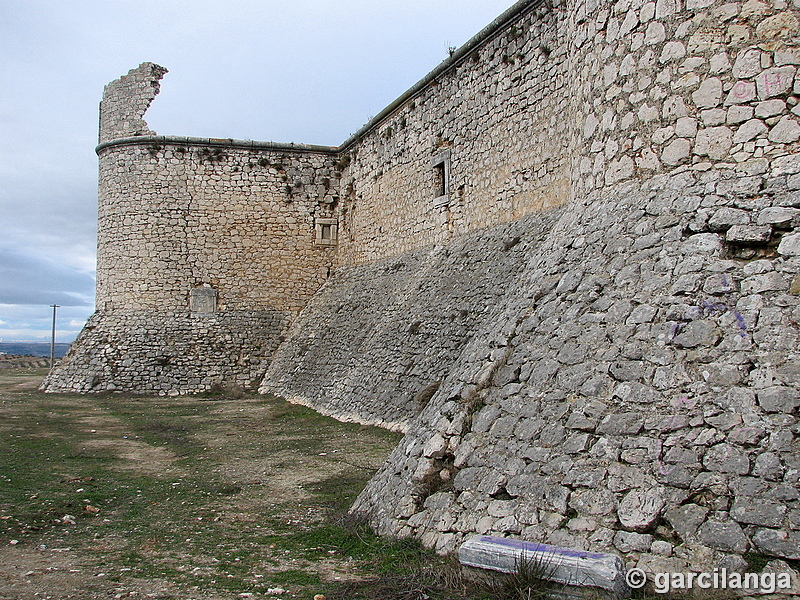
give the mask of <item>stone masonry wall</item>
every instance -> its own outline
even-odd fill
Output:
[[[100,107],[99,143],[103,143],[116,139],[134,136],[148,135],[153,134],[142,117],[160,90],[160,80],[168,70],[151,62],[145,62],[135,69],[130,70],[128,74],[110,83],[105,87]]]
[[[282,339],[281,335],[296,316],[288,311],[263,310],[258,311],[226,311],[211,315],[193,315],[187,312],[151,311],[97,311],[89,320],[67,355],[43,384],[45,391],[82,393],[117,391],[130,391],[161,395],[174,395],[212,391],[256,390],[272,355]]]
[[[231,143],[202,144],[189,140],[154,138],[150,142],[108,147],[100,151],[97,306],[103,310],[141,309],[189,311],[190,290],[207,283],[218,292],[218,310],[255,310],[264,309],[299,311],[325,280],[333,261],[334,247],[315,244],[315,218],[331,217],[339,176],[334,166],[335,158],[321,153],[238,147]]]
[[[732,186],[757,193],[773,159],[795,152],[800,135],[797,69],[800,57],[797,7],[781,0],[734,2],[707,0],[622,0],[607,3],[594,0],[575,6],[572,81],[579,125],[573,159],[573,196],[580,196],[622,180],[647,178],[658,172],[715,171]]]
[[[343,146],[342,202],[339,209],[340,238],[337,262],[341,265],[357,264],[444,242],[469,231],[517,219],[525,215],[565,203],[569,198],[569,121],[562,116],[570,111],[566,77],[568,37],[558,11],[524,1],[511,21],[398,106],[390,115]],[[449,197],[440,199],[438,175],[431,162],[448,151]]]
[[[353,507],[386,535],[416,536],[441,552],[452,551],[464,537],[477,532],[508,535],[575,548],[618,552],[650,573],[719,567],[746,568],[740,556],[750,550],[777,558],[800,559],[800,450],[798,349],[800,338],[800,197],[785,186],[800,169],[800,157],[778,161],[768,174],[767,193],[719,195],[723,180],[714,172],[667,175],[596,194],[568,206],[544,244],[528,247],[523,275],[468,344],[435,395]],[[731,215],[773,232],[768,242],[739,242]]]
[[[467,341],[482,327],[495,306],[515,286],[524,265],[521,257],[545,238],[559,211],[555,209],[466,235],[446,245],[406,253],[402,256],[338,270],[314,298],[295,322],[270,365],[259,391],[276,394],[340,419],[372,424],[403,431],[411,419],[416,416],[448,373]]]
[[[723,566],[746,569],[742,555],[749,551],[783,559],[800,559],[800,456],[798,347],[800,340],[800,214],[797,105],[798,9],[783,2],[635,1],[568,3],[570,39],[568,77],[576,114],[571,145],[571,200],[544,244],[529,247],[522,279],[486,319],[394,453],[353,506],[384,534],[415,536],[444,553],[474,532],[510,535],[577,548],[621,553],[648,572],[697,570]]]
[[[339,176],[334,149],[226,140],[160,137],[148,129],[142,116],[158,90],[158,81],[166,70],[147,62],[106,87],[102,105],[98,224],[97,312],[69,354],[44,384],[46,390],[102,391],[119,389],[144,393],[183,393],[203,391],[221,382],[255,388],[282,333],[326,279],[333,264],[335,247],[317,243],[317,219],[331,218],[338,199]]]

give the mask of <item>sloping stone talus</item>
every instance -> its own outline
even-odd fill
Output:
[[[341,419],[373,424],[402,431],[432,396],[467,342],[486,322],[496,304],[518,285],[524,265],[523,256],[542,243],[561,210],[553,210],[467,235],[447,244],[360,266],[340,269],[316,295],[294,323],[272,361],[259,391],[273,393]]]
[[[800,403],[800,261],[790,246],[800,226],[800,200],[786,189],[787,174],[800,171],[800,159],[791,159],[767,174],[764,193],[718,195],[724,183],[717,174],[688,172],[620,186],[569,205],[544,243],[526,246],[524,273],[464,348],[456,364],[379,473],[352,507],[384,534],[418,537],[441,552],[452,551],[468,534],[504,535],[597,552],[621,552],[647,571],[723,566],[745,568],[741,555],[750,550],[791,560],[800,557],[800,444],[797,408]],[[733,213],[750,227],[770,220],[770,242],[750,243],[760,253],[749,260],[735,259],[743,246],[729,238]]]
[[[62,360],[59,369],[46,378],[42,387],[49,392],[89,392],[132,391],[161,395],[169,395],[237,389],[256,390],[272,354],[280,342],[280,335],[288,326],[294,315],[288,312],[266,311],[243,311],[201,315],[180,313],[141,311],[117,311],[111,314],[99,311],[93,315],[68,353]]]

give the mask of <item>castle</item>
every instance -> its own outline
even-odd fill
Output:
[[[800,560],[800,77],[800,6],[781,0],[521,0],[339,147],[158,136],[142,120],[166,69],[147,62],[107,86],[101,103],[97,310],[63,362],[44,383],[46,391],[126,391],[177,396],[227,384],[276,394],[341,419],[372,423],[404,432],[405,437],[353,506],[381,533],[415,537],[446,553],[474,532],[508,535],[580,549],[617,552],[647,572],[677,572],[709,566],[744,570],[749,552],[777,560]]]

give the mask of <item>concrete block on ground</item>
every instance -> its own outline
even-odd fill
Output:
[[[459,560],[463,565],[508,573],[514,572],[522,561],[531,561],[542,566],[547,580],[572,586],[589,587],[598,587],[609,591],[618,596],[628,596],[630,591],[625,578],[625,568],[622,559],[618,555],[590,552],[513,539],[490,536],[476,536],[463,543],[459,549]]]

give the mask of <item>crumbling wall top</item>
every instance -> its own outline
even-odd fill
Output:
[[[99,142],[101,143],[120,138],[155,134],[148,127],[143,118],[152,101],[160,90],[160,81],[168,69],[150,62],[144,62],[139,67],[132,69],[125,75],[105,86],[100,108]]]

